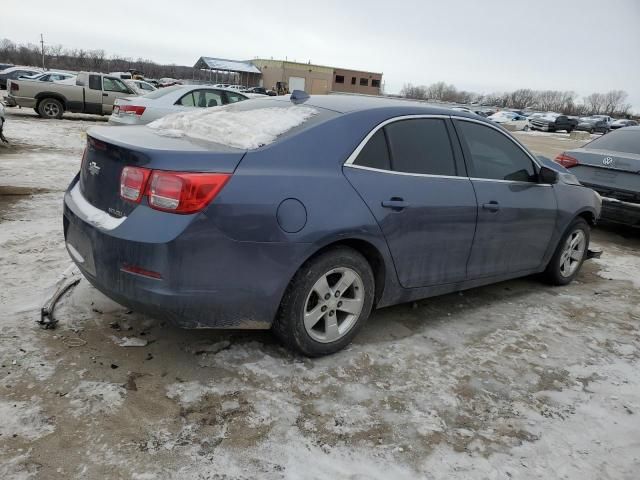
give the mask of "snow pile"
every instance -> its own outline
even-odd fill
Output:
[[[274,142],[278,136],[301,124],[309,118],[318,113],[314,108],[293,105],[285,108],[277,107],[262,108],[245,111],[232,110],[227,107],[200,109],[194,112],[183,112],[170,115],[152,122],[147,126],[160,135],[176,137],[188,137],[205,140],[233,147],[245,149],[254,149]]]
[[[633,283],[634,287],[640,289],[640,258],[636,255],[629,255],[625,254],[620,251],[613,252],[613,248],[609,247],[609,251],[605,253],[601,259],[595,259],[595,262],[603,269],[598,272],[599,276],[606,279],[629,281]],[[616,253],[612,256],[610,253]]]

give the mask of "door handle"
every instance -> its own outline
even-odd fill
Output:
[[[102,96],[104,97],[108,97],[108,93],[103,93]]]
[[[399,197],[392,197],[391,199],[386,201],[382,201],[381,205],[385,208],[389,208],[395,211],[400,211],[409,206],[409,203],[405,201]]]
[[[488,210],[492,212],[497,212],[500,208],[499,203],[496,201],[492,201],[488,203],[486,203],[482,205],[483,209]]]

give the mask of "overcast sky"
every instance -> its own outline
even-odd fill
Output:
[[[372,0],[354,2],[331,0],[262,1],[242,0],[237,8],[232,1],[186,0],[166,2],[162,1],[101,3],[81,1],[21,0],[4,6],[0,15],[0,36],[19,42],[37,42],[42,32],[46,42],[76,48],[103,49],[110,54],[146,58],[162,63],[193,65],[200,55],[234,59],[269,58],[288,59],[334,66],[384,72],[385,91],[396,94],[405,83],[426,84],[442,80],[464,89],[486,93],[520,88],[573,90],[582,95],[614,89],[625,89],[636,111],[640,111],[640,0],[573,0],[567,1],[535,0],[525,1],[503,0],[466,1]]]

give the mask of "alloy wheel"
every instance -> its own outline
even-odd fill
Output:
[[[304,326],[307,333],[312,339],[322,343],[334,342],[346,335],[357,322],[364,305],[364,286],[360,275],[353,269],[346,267],[339,267],[331,270],[322,275],[314,284],[305,301],[304,314]]]
[[[572,232],[567,238],[565,242],[564,248],[560,257],[560,274],[565,278],[573,275],[579,267],[583,259],[586,246],[586,238],[584,232],[578,228]]]

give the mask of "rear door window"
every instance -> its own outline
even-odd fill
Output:
[[[390,148],[392,169],[399,172],[434,175],[456,176],[456,168],[450,140],[444,119],[421,118],[415,119],[403,120],[391,123],[384,127],[386,132]]]
[[[223,101],[222,92],[215,90],[205,90],[204,92],[205,104],[206,108],[211,107],[219,106],[223,105]]]
[[[456,126],[459,131],[466,152],[467,160],[471,163],[470,167],[473,177],[487,179],[532,182],[537,182],[537,175],[532,160],[517,144],[502,133],[490,127],[473,122],[461,121],[456,121]]]
[[[188,107],[192,107],[196,106],[196,101],[195,103],[193,92],[189,92],[179,99],[175,104],[180,105]]]
[[[362,149],[353,163],[360,166],[384,170],[391,170],[389,153],[387,143],[383,129],[379,129],[369,140]]]

